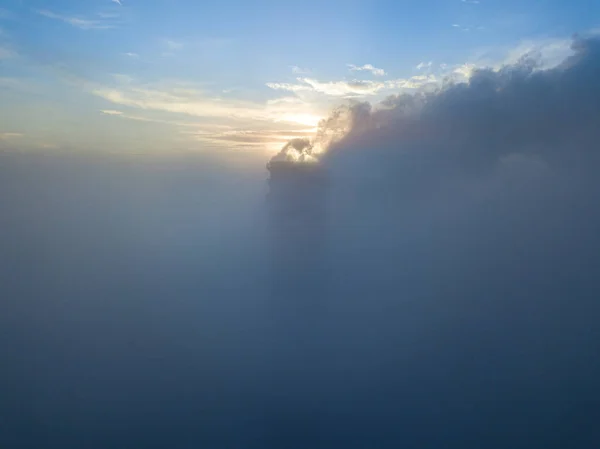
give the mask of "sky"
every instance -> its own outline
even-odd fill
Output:
[[[190,1],[151,2],[97,0],[83,3],[74,1],[6,0],[0,8],[0,108],[2,146],[43,150],[63,148],[79,151],[100,150],[127,153],[183,151],[223,153],[224,157],[242,155],[267,159],[291,138],[312,136],[319,121],[335,107],[351,98],[376,102],[396,92],[415,92],[438,84],[448,77],[465,80],[474,68],[514,62],[522,55],[538,49],[550,66],[568,55],[572,33],[591,33],[598,25],[599,5],[592,0],[564,1],[429,0],[420,2],[325,2],[307,1],[298,6],[274,1],[226,1],[207,4]]]

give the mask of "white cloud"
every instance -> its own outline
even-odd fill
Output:
[[[285,90],[304,100],[321,101],[313,94],[320,94],[325,96],[346,98],[367,97],[391,93],[404,90],[422,90],[434,88],[441,85],[445,79],[453,79],[458,82],[468,82],[477,69],[487,68],[498,70],[508,64],[514,64],[525,57],[530,57],[537,61],[537,69],[544,69],[556,66],[572,53],[570,39],[546,39],[542,40],[525,41],[515,48],[504,50],[504,54],[499,49],[495,49],[495,54],[493,58],[487,53],[474,58],[463,64],[451,65],[446,63],[436,64],[431,61],[422,61],[416,67],[423,74],[411,77],[387,80],[354,80],[324,81],[306,77],[298,77],[296,83],[268,83],[267,86],[275,90]],[[305,93],[312,93],[312,96]]]
[[[132,52],[128,52],[124,53],[124,55],[129,57],[132,58],[139,58],[139,54]]]
[[[339,81],[322,82],[311,78],[298,78],[297,80],[302,84],[276,83],[267,83],[267,86],[276,90],[285,90],[293,92],[312,91],[331,96],[354,96],[371,95],[375,94],[379,91],[386,88],[385,82],[378,82],[367,80]]]
[[[477,68],[476,64],[470,63],[465,63],[454,68],[453,72],[452,73],[460,76],[464,78],[469,79]]]
[[[328,95],[335,96],[364,95],[373,95],[385,88],[385,83],[377,82],[366,80],[340,81],[322,82],[309,78],[301,78],[299,80],[309,85],[314,91]]]
[[[112,0],[110,1],[120,6],[122,6],[122,4],[121,0]]]
[[[464,3],[469,4],[480,4],[480,1],[478,0],[460,0]]]
[[[352,64],[348,64],[348,68],[349,67],[351,71],[366,71],[371,72],[373,75],[378,76],[384,76],[387,74],[386,73],[383,69],[377,68],[370,64],[366,64],[362,66],[357,66]]]
[[[122,111],[112,110],[101,110],[102,113],[108,115],[123,115],[123,113]]]
[[[266,83],[266,86],[274,90],[284,90],[293,92],[306,91],[310,91],[312,90],[311,86],[299,84],[281,83]]]
[[[462,31],[470,31],[470,28],[462,26],[463,25],[458,24],[454,23],[456,24],[452,24],[452,27],[459,29]]]
[[[36,10],[35,12],[43,16],[51,19],[58,20],[62,21],[80,29],[85,30],[90,30],[95,29],[97,30],[114,28],[114,26],[110,24],[103,20],[85,19],[78,17],[66,16],[54,13],[48,10]]]
[[[420,75],[405,79],[400,79],[376,81],[367,80],[337,81],[322,82],[311,78],[300,78],[296,79],[302,84],[276,83],[267,83],[267,86],[276,90],[286,90],[296,93],[306,91],[311,91],[330,96],[347,97],[359,97],[376,95],[385,90],[404,89],[417,89],[433,83],[437,82],[437,78],[432,74],[428,75]]]

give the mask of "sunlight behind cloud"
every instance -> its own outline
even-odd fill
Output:
[[[220,31],[206,34],[171,28],[146,36],[144,41],[128,42],[110,49],[114,57],[97,58],[73,51],[71,59],[49,60],[27,53],[26,46],[19,45],[9,23],[2,22],[3,32],[0,42],[0,62],[9,70],[0,83],[7,104],[4,119],[11,119],[10,109],[19,108],[24,118],[27,108],[38,110],[34,94],[48,92],[48,114],[40,111],[26,128],[19,127],[16,120],[9,123],[11,129],[23,130],[27,137],[17,141],[47,140],[63,145],[83,145],[86,133],[107,139],[106,130],[111,130],[115,143],[121,138],[125,147],[140,133],[151,131],[162,134],[164,141],[201,143],[239,148],[279,148],[289,139],[311,137],[307,130],[317,128],[320,121],[338,106],[355,101],[383,105],[382,101],[393,95],[432,93],[450,83],[469,82],[474,73],[485,67],[496,70],[524,59],[537,61],[536,70],[555,66],[571,53],[569,38],[532,38],[519,41],[517,45],[476,48],[470,58],[448,54],[442,59],[427,51],[412,54],[399,62],[376,52],[327,58],[327,63],[307,55],[290,55],[290,59],[252,65],[239,38]],[[136,5],[123,2],[123,8],[107,0],[104,7],[73,9],[30,9],[26,11],[43,27],[68,31],[71,27],[84,30],[103,29],[131,23],[125,17]],[[101,33],[71,31],[89,44],[96,42]],[[248,70],[235,71],[225,67],[232,60],[246,65]],[[78,132],[56,129],[66,122],[78,123]],[[18,12],[5,12],[3,19],[18,17]],[[448,19],[448,23],[462,23],[458,17]],[[27,102],[16,101],[17,96],[28,96]],[[101,146],[98,139],[90,137],[91,144]],[[40,127],[39,136],[34,136],[34,127]],[[73,101],[64,102],[66,95]]]
[[[310,114],[295,114],[283,114],[280,119],[275,121],[282,121],[291,123],[295,123],[303,125],[312,126],[316,126],[323,117],[318,115]]]
[[[206,142],[212,145],[245,148],[279,148],[291,137],[313,132],[320,120],[326,115],[326,111],[320,111],[313,105],[294,97],[285,97],[273,99],[263,103],[223,98],[213,96],[189,83],[139,83],[131,77],[120,75],[112,77],[118,85],[114,87],[96,86],[90,92],[113,104],[122,106],[129,110],[101,109],[102,114],[120,119],[161,123],[178,128],[181,136],[199,142]]]

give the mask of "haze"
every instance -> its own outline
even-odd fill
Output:
[[[244,449],[367,448],[561,448],[586,449],[600,446],[600,330],[600,215],[597,209],[600,199],[600,46],[597,2],[431,1],[407,4],[286,5],[274,2],[204,4],[105,0],[86,4],[66,1],[13,2],[0,7],[0,447],[9,449],[208,448]]]

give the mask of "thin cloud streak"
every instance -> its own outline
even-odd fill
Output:
[[[362,66],[357,66],[353,64],[348,64],[350,71],[366,71],[371,73],[376,76],[385,76],[386,74],[385,70],[381,69],[382,68],[377,68],[370,64],[366,64]]]
[[[300,78],[296,79],[302,84],[278,83],[266,83],[268,87],[275,90],[285,90],[296,93],[300,92],[311,91],[329,96],[338,97],[355,97],[376,95],[383,91],[398,89],[416,89],[437,81],[435,75],[419,75],[404,79],[399,79],[376,81],[369,80],[333,81],[324,82],[309,78]]]
[[[427,62],[420,62],[416,67],[417,70],[428,69],[432,67],[433,63],[434,62],[431,61]]]
[[[21,133],[9,132],[2,132],[4,133],[0,133],[0,140],[6,140],[15,138],[19,138],[25,136]]]
[[[180,134],[195,140],[209,140],[213,143],[231,141],[255,145],[259,140],[274,151],[297,132],[305,132],[307,128],[314,129],[325,114],[317,111],[314,106],[295,98],[286,97],[272,100],[263,103],[229,100],[212,96],[192,86],[139,84],[130,78],[125,79],[121,76],[114,79],[119,83],[117,87],[96,86],[91,93],[114,104],[141,111],[151,112],[156,117],[145,117],[138,114],[107,108],[100,111],[104,115],[117,118],[143,122],[155,122],[173,126],[186,130]],[[204,130],[205,126],[217,127],[227,123],[227,133]],[[203,118],[202,125],[183,120],[183,116]],[[201,129],[201,132],[189,130],[192,128]]]
[[[307,74],[311,73],[311,71],[307,69],[302,68],[297,66],[291,66],[291,69],[294,74]]]
[[[85,19],[78,17],[61,15],[48,10],[35,10],[36,13],[50,19],[57,20],[64,22],[74,27],[84,30],[102,30],[114,28],[114,25],[109,24],[101,20]]]

